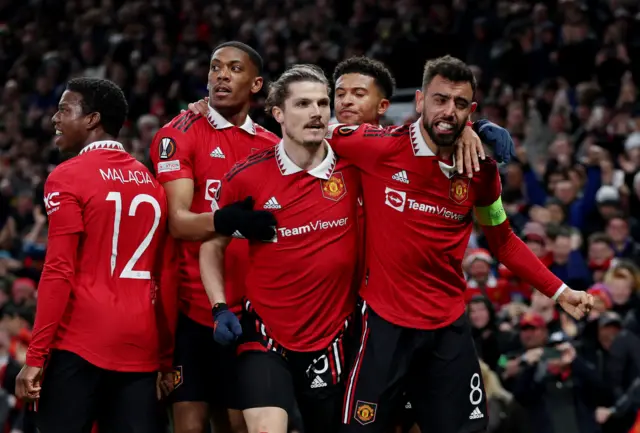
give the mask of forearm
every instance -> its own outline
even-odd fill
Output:
[[[74,269],[80,234],[70,234],[57,236],[50,238],[47,255],[38,289],[38,293],[35,324],[33,331],[32,340],[27,353],[27,366],[42,367],[66,308],[70,295],[74,278]]]
[[[555,299],[561,290],[565,287],[563,282],[552,273],[535,255],[520,238],[519,239],[511,229],[508,220],[496,226],[483,226],[483,230],[487,239],[490,249],[498,260],[517,276],[547,296]]]
[[[44,223],[40,223],[38,222],[33,226],[29,233],[25,236],[24,240],[27,242],[35,243],[37,240],[44,227]]]
[[[190,241],[202,241],[210,239],[214,236],[215,232],[213,217],[213,212],[202,213],[198,214],[185,209],[178,209],[171,213],[169,217],[169,228],[172,236],[178,239]]]
[[[201,246],[199,259],[201,278],[207,295],[212,306],[218,303],[226,303],[224,284],[224,253],[229,241],[227,238],[219,237],[203,242]]]

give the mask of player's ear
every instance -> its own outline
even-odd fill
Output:
[[[100,123],[101,119],[101,116],[99,112],[93,112],[85,116],[87,127],[87,129],[91,130],[96,128]]]
[[[390,101],[387,99],[382,99],[379,103],[378,105],[377,112],[380,116],[384,115],[388,109],[390,105]]]
[[[275,105],[272,109],[272,114],[274,118],[277,122],[281,124],[284,123],[284,115],[283,111],[280,107],[276,106]]]
[[[251,88],[251,92],[252,94],[256,94],[262,89],[263,85],[263,78],[261,77],[255,77],[252,84]]]
[[[424,95],[422,91],[420,90],[416,90],[415,101],[416,99],[416,112],[421,114],[423,111],[424,99]]]
[[[471,109],[470,114],[475,112],[477,108],[478,105],[477,102],[473,102],[471,105]]]

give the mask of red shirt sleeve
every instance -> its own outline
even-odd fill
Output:
[[[69,170],[58,168],[51,173],[45,184],[44,193],[44,202],[49,221],[49,237],[68,234],[77,233],[84,231],[84,224],[82,214],[82,205],[83,201],[81,196],[73,182],[74,177],[69,172]]]
[[[246,197],[242,195],[242,182],[239,176],[238,170],[242,170],[244,163],[238,163],[224,176],[219,187],[216,191],[212,206],[212,210],[214,211],[227,205],[243,199]]]
[[[35,324],[31,343],[27,352],[26,364],[35,367],[43,367],[45,361],[59,324],[64,314],[71,291],[74,279],[76,258],[80,237],[79,233],[53,234],[50,228],[46,258],[38,290]]]
[[[547,268],[528,247],[512,230],[501,202],[501,184],[497,164],[492,160],[482,167],[483,172],[480,185],[478,189],[480,193],[476,201],[476,214],[486,236],[490,249],[497,259],[507,267],[511,272],[537,289],[547,296],[552,298],[563,286],[563,282],[551,272]]]
[[[336,124],[330,126],[327,134],[326,139],[339,157],[343,158],[359,168],[365,170],[374,168],[376,163],[385,152],[387,148],[381,144],[379,139],[385,136],[392,128],[382,128],[368,124],[356,125]]]
[[[193,178],[193,144],[198,138],[198,129],[194,127],[190,127],[184,132],[171,126],[180,122],[190,122],[197,120],[198,116],[190,118],[188,113],[184,113],[162,128],[155,135],[150,148],[150,157],[152,161],[156,176],[159,182],[163,184],[167,182],[183,178]]]
[[[178,295],[179,275],[174,264],[178,262],[178,242],[171,235],[166,235],[163,243],[158,251],[158,257],[156,261],[156,268],[155,277],[159,294],[156,300],[156,319],[159,339],[160,359],[161,372],[169,372],[173,370],[173,358],[175,335],[178,313]]]

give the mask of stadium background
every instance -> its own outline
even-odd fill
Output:
[[[29,342],[39,275],[46,248],[47,222],[42,210],[42,183],[61,158],[51,141],[54,133],[50,120],[68,78],[80,75],[109,78],[124,88],[130,104],[130,119],[120,139],[137,158],[144,160],[155,130],[191,102],[205,95],[210,50],[221,41],[237,39],[257,48],[264,58],[267,82],[293,63],[315,63],[329,75],[340,60],[355,55],[367,55],[386,62],[397,80],[397,89],[385,122],[399,124],[414,119],[413,98],[426,59],[450,53],[474,65],[479,84],[479,114],[509,129],[516,143],[518,160],[503,168],[503,200],[515,230],[562,280],[576,289],[589,289],[601,299],[600,307],[618,314],[593,314],[588,322],[576,324],[494,262],[479,232],[472,237],[464,269],[469,279],[470,313],[482,357],[495,376],[487,377],[492,431],[555,432],[629,432],[640,404],[640,365],[640,236],[640,101],[640,9],[636,0],[495,1],[491,0],[422,1],[418,0],[234,0],[198,1],[42,0],[22,1],[0,0],[0,221],[0,422],[11,432],[23,432],[23,406],[11,394]],[[546,344],[568,340],[578,353],[555,370],[525,350]],[[263,96],[256,99],[252,118],[270,129],[277,129],[261,110]],[[630,402],[605,422],[606,410],[626,395]],[[539,366],[537,375],[514,359],[523,354]]]

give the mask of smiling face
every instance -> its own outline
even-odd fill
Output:
[[[389,105],[389,101],[384,98],[373,77],[358,73],[348,73],[339,77],[336,81],[336,86],[334,98],[336,117],[339,123],[354,124],[361,124],[365,123],[378,124],[380,118],[386,111]]]
[[[433,143],[440,147],[452,146],[463,132],[470,114],[474,111],[476,104],[472,101],[473,95],[473,89],[470,82],[452,82],[437,74],[423,91],[416,92],[416,111],[422,114],[423,125]]]
[[[251,96],[259,91],[262,87],[263,82],[262,78],[257,76],[257,71],[248,54],[238,48],[230,47],[224,47],[215,51],[212,56],[208,76],[208,84],[210,103],[212,107],[219,111],[224,111],[232,108],[241,107],[249,103]]]
[[[58,106],[58,111],[52,116],[52,122],[56,132],[55,145],[63,152],[70,152],[78,150],[82,148],[87,138],[89,132],[88,128],[90,120],[89,117],[98,113],[92,113],[87,115],[83,113],[82,96],[78,93],[67,90],[63,93]]]
[[[283,133],[293,141],[305,146],[319,146],[323,141],[328,129],[328,124],[330,117],[330,101],[326,84],[314,81],[300,81],[289,84],[288,95],[282,107],[273,107],[274,118],[281,124]]]

